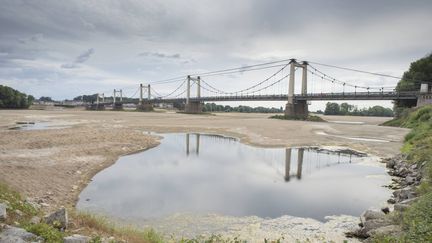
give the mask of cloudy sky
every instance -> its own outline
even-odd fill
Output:
[[[72,98],[81,94],[110,93],[114,88],[123,89],[126,96],[134,94],[139,84],[195,73],[248,65],[288,58],[294,58],[400,76],[409,67],[409,63],[431,52],[432,28],[432,0],[382,0],[368,1],[346,0],[310,0],[302,1],[280,0],[223,0],[213,1],[197,0],[183,1],[165,0],[93,1],[71,0],[0,0],[0,84],[4,84],[35,96],[50,96],[56,99]],[[278,68],[273,69],[211,77],[206,81],[221,89],[231,91],[247,87],[264,79]],[[360,85],[381,86],[393,86],[398,80],[320,67],[325,72],[340,79]],[[152,86],[161,94],[167,94],[180,83],[170,83]],[[331,84],[320,88],[318,80],[309,80],[309,86],[316,91],[331,89]],[[282,83],[271,92],[286,92],[286,86]],[[273,104],[257,102],[249,105]]]

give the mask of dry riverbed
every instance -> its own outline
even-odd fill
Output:
[[[158,112],[149,113],[104,111],[98,112],[67,109],[63,110],[0,110],[0,180],[43,205],[46,211],[62,206],[73,207],[81,190],[97,172],[111,165],[121,155],[157,146],[160,138],[148,135],[146,131],[165,132],[203,132],[235,136],[245,143],[265,147],[310,145],[347,147],[381,157],[388,157],[398,152],[407,129],[376,126],[389,118],[355,117],[324,117],[331,122],[323,123],[279,120],[267,119],[268,114],[217,113],[216,115],[192,115]],[[317,228],[316,232],[321,232],[315,237],[323,237],[338,240],[343,239],[342,228],[355,225],[355,218],[340,217],[342,221],[332,220],[327,224],[308,219],[298,222],[299,218],[291,218],[283,218],[287,226],[285,232],[295,224],[307,231],[308,227]],[[276,233],[261,227],[263,225],[273,225],[273,220],[249,218],[242,219],[222,218],[219,222],[230,222],[243,230],[241,235],[265,236],[266,232],[274,237]],[[51,122],[48,124],[64,127],[60,129],[38,130],[9,130],[18,122]],[[295,237],[305,239],[299,230]],[[251,231],[243,231],[249,227]]]

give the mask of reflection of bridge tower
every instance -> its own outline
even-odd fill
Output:
[[[142,84],[140,84],[140,92],[139,103],[137,107],[137,110],[142,111],[153,111],[153,106],[151,102],[151,87],[149,83],[146,87]],[[147,91],[147,100],[144,100],[143,97],[143,91]]]
[[[287,116],[305,118],[308,116],[308,105],[306,100],[295,100],[294,94],[295,88],[295,74],[296,68],[302,68],[303,72],[302,73],[302,80],[301,95],[307,95],[307,69],[308,63],[303,61],[300,65],[295,59],[291,59],[290,64],[290,72],[288,92],[288,101],[286,105],[285,114]]]
[[[285,161],[285,174],[284,178],[286,182],[290,181],[291,175],[290,176],[291,162],[291,153],[292,149],[290,148],[286,148]],[[302,176],[302,171],[304,156],[304,148],[300,148],[298,149],[297,158],[297,169],[296,178],[300,180]]]
[[[199,75],[196,79],[188,75],[187,78],[187,88],[186,97],[185,112],[188,113],[202,113],[203,103],[198,99],[201,98],[201,80]],[[196,82],[197,86],[197,99],[199,100],[191,100],[190,96],[191,80]]]
[[[199,155],[200,139],[200,134],[195,134],[196,141],[196,145],[195,150],[196,155]],[[186,154],[189,155],[190,153],[190,135],[188,132],[186,135]]]

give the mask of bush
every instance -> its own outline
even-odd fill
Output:
[[[30,225],[24,228],[28,231],[37,235],[41,237],[45,240],[46,243],[52,243],[63,242],[63,240],[64,234],[52,226],[49,225],[44,223],[40,223],[38,224]]]

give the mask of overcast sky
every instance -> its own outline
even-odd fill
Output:
[[[133,95],[140,82],[145,83],[186,74],[240,66],[288,58],[296,58],[400,76],[409,67],[409,63],[432,52],[432,0],[377,0],[373,1],[343,0],[312,1],[268,0],[235,1],[231,0],[206,1],[142,0],[127,1],[37,0],[0,0],[0,84],[4,84],[35,96],[50,96],[56,99],[72,98],[79,95],[103,92],[107,95],[115,88],[123,88],[125,95]],[[265,78],[275,70],[253,72],[208,78],[208,82],[224,90],[231,91],[247,87]],[[346,72],[322,67],[329,75],[361,85],[388,86],[394,85],[398,80]],[[168,93],[179,84],[172,84],[153,86],[162,94]],[[273,92],[282,92],[286,87],[282,84]],[[274,105],[271,103],[253,103],[252,105]],[[312,88],[318,91],[318,83]]]

